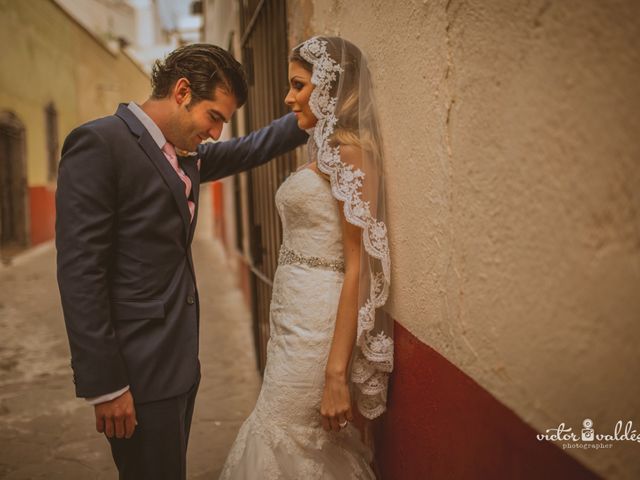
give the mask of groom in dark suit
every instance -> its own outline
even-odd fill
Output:
[[[70,347],[76,394],[94,404],[97,430],[107,435],[121,479],[186,479],[186,452],[195,398],[200,378],[198,354],[199,301],[190,246],[197,220],[199,184],[251,169],[307,141],[292,113],[245,137],[217,143],[200,143],[208,138],[219,139],[223,125],[246,100],[247,86],[242,67],[226,51],[211,45],[200,44],[181,47],[153,67],[151,97],[141,106],[134,103],[120,105],[115,115],[88,122],[71,132],[64,143],[58,176],[56,238],[59,286]]]

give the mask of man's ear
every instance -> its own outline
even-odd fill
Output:
[[[191,91],[189,82],[186,78],[182,77],[176,81],[173,90],[173,97],[178,105],[181,105],[186,102],[188,104],[191,97]]]

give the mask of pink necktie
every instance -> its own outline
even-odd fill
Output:
[[[195,209],[195,203],[188,199],[191,192],[192,185],[190,179],[179,166],[174,146],[168,142],[166,142],[162,149],[165,156],[171,165],[185,185],[185,193],[188,203],[188,207],[190,212],[191,220],[193,220]]]

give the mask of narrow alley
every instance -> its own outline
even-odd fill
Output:
[[[0,267],[0,418],[0,478],[9,480],[44,479],[52,480],[111,479],[117,475],[106,440],[94,430],[93,409],[74,396],[67,342],[55,277],[55,250],[52,243],[47,243],[17,258],[13,265]],[[226,267],[222,248],[214,240],[194,240],[193,249],[198,275],[201,304],[201,327],[200,354],[203,376],[197,400],[189,450],[189,479],[216,479],[242,420],[251,412],[259,390],[260,378],[255,366],[249,311],[246,307],[240,290],[235,286],[233,273]]]

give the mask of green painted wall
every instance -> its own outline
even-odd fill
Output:
[[[149,78],[131,59],[121,52],[112,53],[51,0],[32,0],[26,1],[0,0],[0,109],[14,112],[26,126],[27,154],[27,175],[29,187],[48,184],[48,174],[44,109],[49,102],[53,102],[58,112],[60,149],[68,132],[83,122],[113,113],[119,102],[144,101],[150,90]]]

